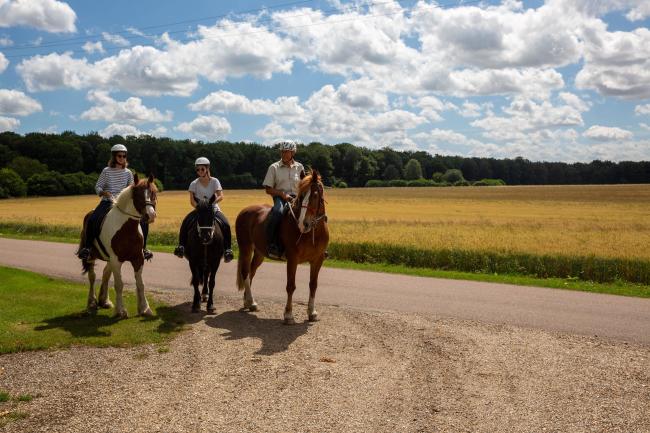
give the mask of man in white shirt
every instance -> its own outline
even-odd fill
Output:
[[[269,241],[268,253],[269,257],[276,259],[281,259],[282,253],[280,246],[278,226],[282,216],[282,209],[285,203],[297,195],[297,187],[302,175],[304,174],[304,168],[302,164],[294,160],[297,149],[297,144],[293,141],[282,141],[278,143],[282,159],[270,165],[267,171],[263,184],[267,194],[272,195],[274,203],[267,228],[267,237]]]

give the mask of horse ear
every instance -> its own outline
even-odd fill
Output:
[[[317,169],[313,168],[311,173],[312,177],[312,182],[316,182],[319,180],[320,176],[320,175]]]
[[[148,181],[149,183],[153,183],[154,181],[154,176],[151,172],[148,177]]]
[[[134,185],[137,185],[139,182],[139,178],[137,173],[138,172],[134,173]]]

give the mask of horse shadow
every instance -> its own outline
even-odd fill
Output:
[[[34,330],[39,331],[43,331],[53,329],[60,329],[77,338],[98,337],[108,337],[112,336],[111,327],[124,319],[111,315],[98,314],[95,312],[83,311],[46,319],[42,321],[43,324],[35,327]],[[133,317],[142,322],[160,320],[161,322],[157,328],[157,332],[167,334],[179,331],[184,327],[188,319],[179,310],[165,306],[160,306],[155,309],[156,315],[148,317],[140,316]]]
[[[254,354],[259,355],[271,355],[281,352],[286,351],[291,344],[299,337],[306,334],[310,326],[309,322],[298,323],[290,326],[284,325],[283,320],[277,319],[260,318],[255,315],[248,312],[238,311],[227,311],[216,316],[211,316],[204,321],[208,326],[229,331],[228,333],[222,334],[226,340],[237,340],[247,338],[256,338],[262,341],[262,347]]]

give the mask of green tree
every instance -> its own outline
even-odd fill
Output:
[[[23,156],[17,156],[8,164],[8,168],[12,169],[14,171],[25,181],[35,174],[44,172],[48,171],[48,166],[42,163],[35,159],[30,158]]]
[[[442,177],[443,181],[444,181],[451,184],[456,184],[457,182],[461,182],[465,180],[462,171],[458,169],[449,169],[444,173]]]
[[[27,187],[25,183],[22,179],[16,172],[8,168],[4,168],[0,170],[0,188],[3,193],[0,197],[5,198],[8,196],[15,197],[22,197],[26,195],[27,191]]]
[[[404,176],[406,180],[416,180],[422,178],[422,170],[420,162],[416,159],[410,159],[407,163],[405,167],[405,172]]]
[[[401,178],[401,174],[399,169],[394,166],[395,165],[389,164],[385,169],[382,176],[384,180],[394,180],[399,179]]]

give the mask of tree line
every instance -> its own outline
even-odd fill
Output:
[[[213,177],[217,176],[226,188],[255,188],[260,187],[269,165],[279,159],[278,149],[254,143],[220,141],[209,143],[148,136],[103,138],[96,133],[81,135],[68,131],[59,134],[33,133],[22,135],[11,132],[0,133],[0,197],[29,194],[50,195],[93,193],[94,180],[110,158],[110,147],[117,143],[124,143],[128,147],[130,168],[145,174],[153,173],[166,189],[185,189],[195,176],[193,162],[199,156],[210,158]],[[346,143],[331,145],[314,142],[299,145],[296,158],[306,166],[318,169],[327,185],[343,187],[458,184],[468,184],[496,179],[511,185],[650,183],[650,161],[627,161],[617,162],[596,160],[589,163],[535,162],[522,158],[504,159],[435,155],[422,151],[365,148]]]

